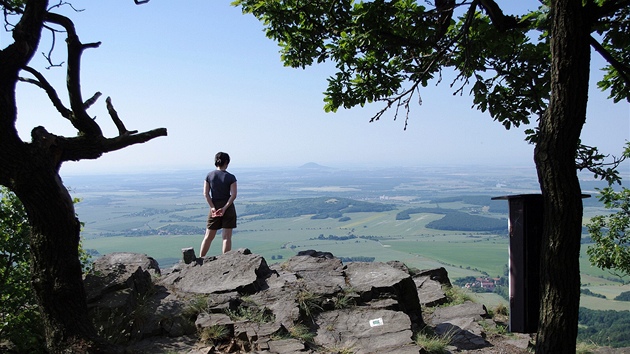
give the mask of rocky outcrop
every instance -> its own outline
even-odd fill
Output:
[[[443,290],[445,286],[450,287],[451,285],[446,269],[442,267],[436,269],[424,270],[414,274],[413,279],[418,291],[421,305],[430,307],[440,305],[446,303],[448,300]]]
[[[103,256],[94,263],[95,272],[87,276],[85,280],[91,314],[102,335],[131,353],[158,352],[205,353],[232,352],[281,353],[422,353],[423,349],[414,342],[414,334],[428,324],[438,333],[457,331],[452,344],[461,349],[474,349],[490,345],[484,338],[483,328],[478,324],[487,314],[483,305],[465,304],[458,308],[438,308],[424,320],[421,306],[432,306],[445,300],[442,286],[451,286],[444,268],[424,271],[411,271],[401,262],[375,263],[355,262],[344,264],[330,253],[313,251],[302,252],[281,264],[267,265],[264,258],[245,249],[236,250],[216,257],[196,258],[187,248],[184,253],[185,260],[170,269],[161,271],[152,258],[139,254],[117,253]]]
[[[266,287],[264,280],[272,274],[264,258],[258,255],[254,255],[247,249],[239,251],[235,251],[229,256],[202,258],[188,264],[180,264],[161,280],[161,284],[177,292],[195,294],[214,294],[236,292],[243,294],[252,294]]]

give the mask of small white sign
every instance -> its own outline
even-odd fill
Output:
[[[370,325],[370,327],[382,326],[384,324],[382,318],[376,318],[378,319],[373,319],[369,321]]]

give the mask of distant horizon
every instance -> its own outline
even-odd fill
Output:
[[[346,172],[353,172],[387,170],[394,170],[399,169],[401,173],[417,172],[421,174],[423,169],[431,169],[424,172],[433,173],[441,172],[451,174],[455,173],[468,174],[483,172],[491,173],[501,171],[520,174],[524,177],[537,178],[537,173],[535,165],[515,164],[511,165],[480,163],[457,164],[453,163],[428,163],[403,166],[399,165],[386,166],[381,164],[346,164],[340,165],[336,164],[326,165],[312,161],[301,164],[278,166],[247,166],[237,165],[231,166],[227,169],[237,175],[241,173],[268,172],[276,171],[283,172],[315,171]],[[103,171],[97,171],[93,169],[61,173],[62,178],[112,176],[165,175],[171,174],[188,173],[202,175],[212,170],[213,166],[200,167],[196,166],[182,166],[180,167]],[[623,186],[627,186],[630,182],[630,161],[626,161],[619,170]],[[598,181],[590,171],[578,171],[578,178],[582,181]],[[303,167],[315,163],[315,168]],[[498,173],[497,177],[502,176]]]
[[[326,169],[342,171],[353,171],[387,169],[402,169],[409,170],[425,168],[435,168],[454,169],[461,168],[465,170],[477,170],[486,168],[497,169],[531,169],[535,172],[535,166],[533,163],[529,164],[515,164],[509,165],[498,163],[432,163],[432,162],[403,165],[394,163],[389,164],[381,163],[367,164],[369,163],[336,163],[326,164],[313,161],[308,161],[301,164],[266,165],[246,164],[239,164],[235,163],[229,166],[227,170],[238,171],[246,171],[259,170],[263,171],[276,170],[309,170]],[[166,173],[190,171],[209,171],[215,168],[209,164],[206,166],[194,166],[190,165],[174,166],[167,166],[137,167],[114,169],[101,169],[95,168],[83,169],[78,166],[74,166],[70,170],[61,168],[61,176],[116,175],[137,174],[149,174]],[[315,167],[307,167],[312,164]]]

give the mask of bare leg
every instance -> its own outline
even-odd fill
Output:
[[[203,240],[200,247],[200,257],[205,257],[206,253],[207,253],[214,238],[217,232],[217,230],[206,229],[206,232]]]
[[[222,234],[223,242],[223,246],[222,250],[224,254],[225,253],[231,250],[232,243],[231,241],[232,233],[232,229],[223,229]]]

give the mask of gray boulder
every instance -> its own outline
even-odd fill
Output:
[[[154,286],[151,278],[160,274],[158,263],[152,258],[145,255],[130,253],[114,253],[99,258],[93,264],[93,271],[86,275],[84,280],[90,318],[96,323],[100,325],[101,331],[113,343],[127,342],[131,339],[141,339],[143,335],[142,327],[146,318],[149,314],[147,303],[154,294]]]
[[[321,255],[315,252],[313,256],[301,252],[300,254],[291,258],[283,265],[283,269],[288,272],[294,273],[298,279],[302,279],[307,291],[330,296],[339,292],[346,284],[343,270],[344,266],[339,258],[327,257],[328,253]]]
[[[268,352],[271,353],[284,354],[299,353],[304,354],[306,347],[304,343],[296,339],[282,339],[280,340],[272,341],[268,343]]]
[[[98,272],[86,277],[86,290],[90,297],[91,310],[97,323],[111,328],[100,327],[110,340],[124,345],[128,352],[158,352],[171,351],[187,353],[232,352],[283,353],[303,353],[351,351],[355,353],[420,353],[424,350],[413,342],[413,333],[424,326],[421,310],[422,303],[433,305],[440,302],[422,294],[451,284],[443,269],[414,272],[414,277],[402,262],[374,263],[352,262],[345,265],[328,252],[304,251],[283,263],[269,267],[264,258],[244,248],[214,257],[196,258],[188,252],[184,256],[190,263],[180,262],[171,269],[161,272],[156,262],[146,255],[116,254],[100,258],[95,264]],[[428,322],[438,334],[451,333],[456,350],[474,350],[488,345],[479,322],[488,315],[483,305],[467,303],[463,305],[435,309]],[[229,333],[228,337],[202,342],[194,336],[217,325],[224,326]],[[309,331],[313,339],[296,335],[289,337],[293,330],[300,327]]]
[[[138,318],[137,333],[137,338],[143,338],[160,336],[173,337],[195,334],[196,330],[192,319],[186,316],[187,303],[160,285],[156,286],[152,296],[144,300],[142,304],[137,308],[136,315]]]
[[[300,321],[300,311],[299,306],[296,300],[298,296],[299,287],[295,286],[287,286],[280,288],[271,288],[253,295],[251,295],[250,299],[259,306],[272,312],[275,322],[287,328],[289,328]]]
[[[449,301],[443,289],[442,288],[442,284],[437,281],[433,280],[428,276],[414,276],[413,280],[416,286],[419,298],[420,303],[425,306],[431,307],[440,305]]]
[[[446,269],[442,267],[442,268],[423,270],[413,275],[413,280],[416,285],[420,302],[424,306],[432,307],[440,305],[449,301],[442,287],[452,287]]]
[[[354,353],[402,353],[404,347],[413,346],[411,324],[409,317],[400,311],[380,310],[358,308],[328,311],[317,315],[317,334],[315,338],[315,343],[326,348],[333,348],[337,350],[350,350]],[[411,352],[418,353],[419,349],[416,345]]]
[[[422,327],[424,324],[421,313],[421,308],[415,283],[412,279],[410,274],[405,272],[386,263],[375,262],[371,263],[355,262],[348,264],[346,270],[347,282],[352,289],[358,293],[362,302],[370,302],[374,300],[391,299],[395,300],[398,305],[397,310],[402,311],[408,315],[415,326]]]
[[[452,285],[448,276],[448,271],[443,267],[438,268],[421,270],[414,275],[414,277],[428,277],[432,280],[438,282],[444,286],[451,287]]]
[[[484,305],[468,301],[462,304],[453,306],[436,308],[429,320],[429,324],[436,326],[442,323],[448,322],[462,317],[475,319],[475,321],[479,321],[487,316],[487,310]]]
[[[487,311],[484,305],[471,302],[466,302],[463,304],[454,306],[437,308],[434,312],[429,321],[434,327],[437,334],[442,335],[452,335],[451,344],[461,350],[471,350],[483,348],[490,345],[485,338],[485,333],[480,323],[487,315]]]
[[[165,286],[181,292],[203,294],[234,292],[252,294],[262,289],[265,285],[264,279],[272,274],[264,258],[259,255],[255,255],[246,249],[238,249],[215,257],[199,259],[195,262],[181,266],[163,279],[161,283]]]
[[[152,258],[145,255],[133,253],[113,253],[101,257],[93,262],[93,271],[87,274],[84,281],[87,292],[87,296],[88,302],[93,302],[111,293],[126,289],[141,295],[146,294],[152,287],[152,277],[160,274],[160,269],[158,263]]]

